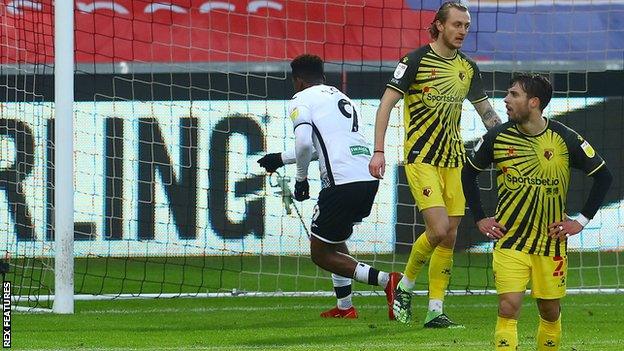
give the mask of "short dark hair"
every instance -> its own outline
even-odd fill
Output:
[[[432,39],[437,39],[440,33],[436,26],[436,22],[439,21],[442,23],[445,23],[449,16],[450,9],[455,8],[461,11],[468,12],[468,7],[460,2],[458,1],[447,1],[442,4],[438,10],[433,20],[430,25],[429,30],[428,30]]]
[[[299,56],[292,60],[290,64],[292,71],[292,78],[300,78],[304,81],[308,83],[316,83],[324,80],[324,69],[323,67],[324,63],[322,59],[318,56],[309,54],[304,54]]]
[[[529,98],[537,97],[540,101],[540,110],[543,111],[549,103],[552,97],[553,89],[549,80],[544,76],[537,74],[518,73],[510,80],[510,87],[517,83],[526,93]]]

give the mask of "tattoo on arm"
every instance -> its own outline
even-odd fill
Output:
[[[482,120],[485,126],[488,130],[496,126],[501,124],[501,120],[500,118],[491,106],[488,106],[485,110],[481,115]]]

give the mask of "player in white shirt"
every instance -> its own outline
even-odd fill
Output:
[[[323,62],[317,55],[301,55],[291,62],[293,84],[296,93],[290,102],[289,115],[293,122],[295,137],[295,151],[267,154],[257,162],[270,173],[285,164],[296,163],[297,169],[294,197],[297,201],[309,200],[308,168],[312,159],[318,158],[322,185],[312,220],[310,242],[312,262],[331,273],[338,303],[336,307],[320,314],[322,318],[357,318],[357,312],[351,302],[351,279],[371,285],[381,286],[385,290],[389,309],[389,318],[394,319],[392,308],[395,287],[401,277],[400,273],[380,271],[351,257],[345,242],[352,234],[354,224],[360,222],[370,214],[379,183],[367,170],[372,151],[360,129],[359,116],[349,98],[334,87],[325,85]]]

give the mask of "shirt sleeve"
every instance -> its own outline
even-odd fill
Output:
[[[468,162],[476,169],[482,171],[486,170],[490,166],[493,161],[493,147],[494,141],[496,137],[496,132],[492,128],[478,141],[473,150],[473,154],[468,157]]]
[[[485,211],[483,210],[477,178],[479,171],[470,165],[470,164],[465,167],[463,166],[461,180],[462,178],[462,186],[467,205],[472,212],[474,221],[477,222],[486,217]]]
[[[601,156],[597,154],[597,153],[590,143],[573,130],[569,129],[570,133],[568,139],[571,158],[571,166],[581,170],[588,175],[592,175],[599,169],[604,166],[605,163]]]
[[[477,103],[486,100],[488,97],[484,90],[484,87],[482,78],[481,73],[476,63],[472,62],[471,63],[474,73],[471,82],[467,98],[472,104]]]
[[[281,153],[282,162],[285,164],[292,164],[296,163],[296,153],[294,147],[293,149],[287,150]],[[314,150],[312,154],[312,161],[318,160],[318,154],[316,150]]]
[[[301,181],[307,178],[309,164],[312,159],[314,152],[312,133],[313,127],[312,114],[310,109],[302,98],[295,95],[289,106],[289,115],[293,123],[293,128],[295,136],[295,148],[294,155],[297,168],[296,180]]]
[[[296,141],[295,150],[297,171],[296,176],[296,181],[302,181],[307,178],[309,165],[312,159],[314,151],[312,132],[312,126],[305,123],[301,123],[299,128],[295,128],[295,143]]]
[[[392,76],[387,84],[387,86],[396,90],[403,94],[407,92],[411,84],[414,82],[417,70],[418,64],[417,60],[409,55],[406,55],[400,60],[395,69]]]
[[[299,125],[306,124],[312,126],[312,115],[310,111],[310,108],[301,102],[296,98],[294,98],[290,105],[289,110],[289,116],[293,123],[293,130],[296,130]]]

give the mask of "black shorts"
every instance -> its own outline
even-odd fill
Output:
[[[314,209],[313,218],[311,228],[312,235],[325,242],[330,243],[340,243],[345,241],[352,235],[354,223],[360,222],[370,214],[379,185],[379,181],[373,180],[344,184],[322,189],[319,195],[318,201]]]

